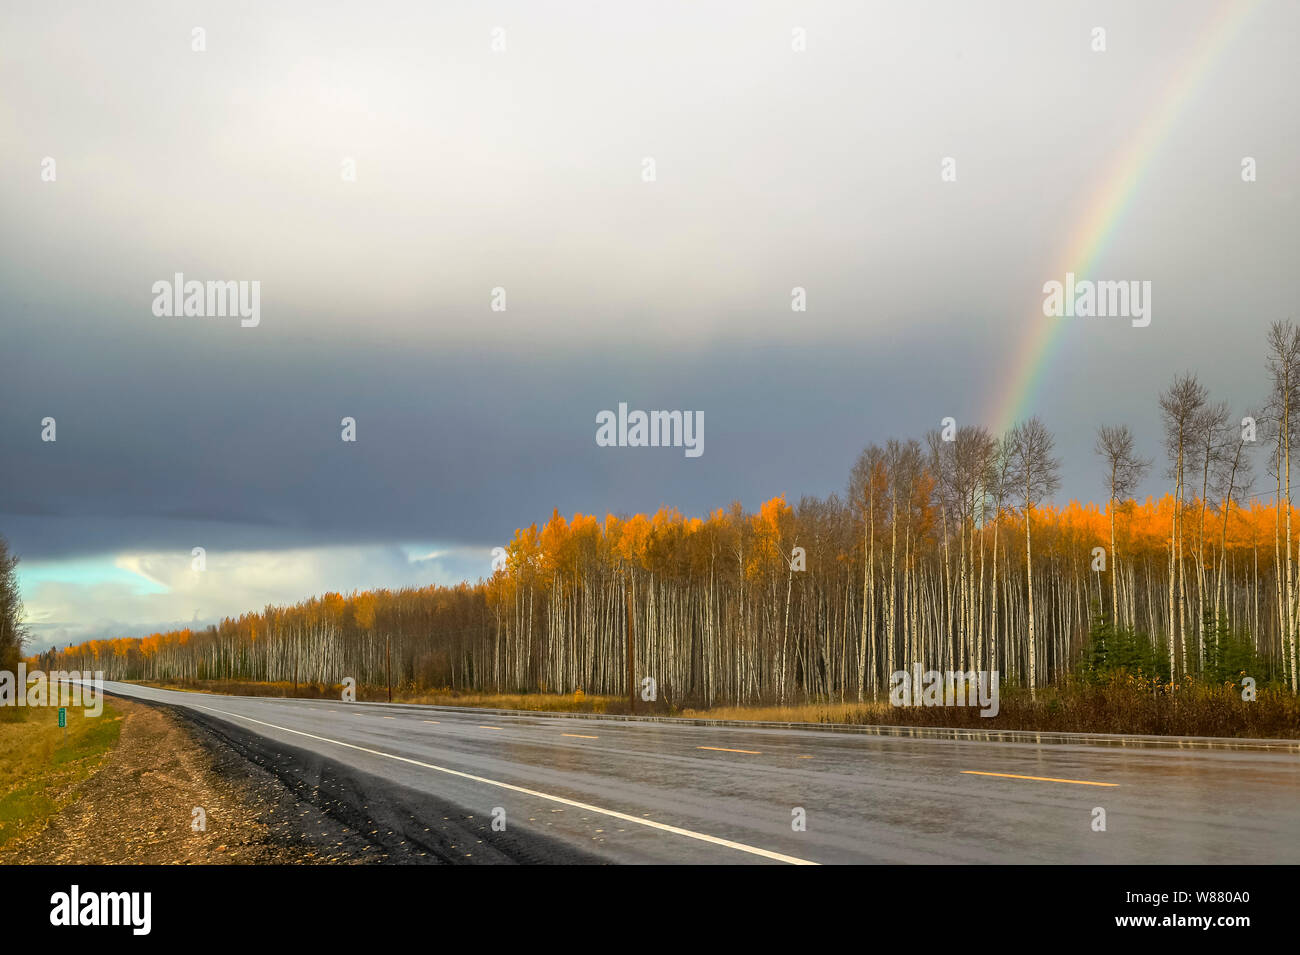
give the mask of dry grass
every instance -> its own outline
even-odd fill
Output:
[[[1154,689],[1150,684],[1125,678],[1104,686],[1051,687],[1040,690],[1035,701],[1025,690],[1014,688],[1002,690],[998,716],[982,717],[976,707],[895,707],[885,703],[842,703],[825,702],[788,706],[715,707],[706,710],[686,709],[680,715],[701,718],[791,722],[891,725],[1117,734],[1300,739],[1300,700],[1286,691],[1262,689],[1255,701],[1242,701],[1239,689],[1188,685],[1173,691]]]
[[[616,712],[620,699],[615,697],[546,693],[520,694],[503,694],[469,693],[446,690],[401,695],[400,702],[440,705],[540,711],[590,713],[605,713]],[[396,691],[393,700],[399,701]]]
[[[1022,688],[1002,687],[998,716],[982,717],[976,707],[893,707],[887,702],[865,703],[825,701],[802,704],[696,707],[681,708],[638,702],[637,713],[699,718],[823,724],[892,725],[1094,733],[1300,739],[1300,700],[1283,689],[1261,689],[1256,701],[1245,702],[1234,687],[1211,688],[1193,683],[1171,691],[1125,675],[1104,686],[1071,685],[1039,689],[1036,701]],[[592,713],[618,715],[628,713],[627,700],[622,697],[546,693],[514,694],[473,693],[448,689],[419,691],[394,689],[393,702],[538,711]],[[183,684],[150,684],[166,688],[202,692],[263,696],[340,699],[343,687],[299,683],[296,694],[291,683],[247,683],[232,681],[197,681]],[[385,687],[360,687],[356,695],[359,700],[377,703],[388,699]]]
[[[392,702],[407,703],[537,711],[593,713],[617,712],[620,703],[627,707],[621,698],[580,694],[534,693],[528,694],[500,694],[457,691],[448,688],[418,691],[394,687]],[[164,682],[131,681],[164,689],[217,694],[291,698],[340,700],[344,689],[340,684],[301,683],[296,686],[289,682],[203,681]],[[357,688],[356,697],[361,702],[384,702],[388,699],[386,687],[362,686]]]
[[[887,704],[849,704],[816,702],[796,705],[721,706],[709,708],[683,708],[677,715],[688,718],[782,722],[865,724],[878,724],[886,721],[891,709]]]

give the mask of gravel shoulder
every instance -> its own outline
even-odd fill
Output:
[[[537,835],[491,833],[488,821],[460,807],[359,771],[309,751],[289,747],[190,710],[133,702],[114,696],[113,705],[124,717],[120,742],[101,770],[80,784],[73,800],[41,831],[5,847],[0,864],[505,864],[603,861]],[[195,825],[201,808],[204,827]]]
[[[249,786],[221,766],[220,761],[172,716],[156,708],[118,699],[112,705],[124,717],[120,740],[100,771],[79,784],[70,804],[52,818],[44,829],[8,846],[0,861],[11,864],[185,864],[294,861],[288,846],[278,842],[257,800],[250,798]],[[205,828],[198,828],[195,808],[203,810]]]

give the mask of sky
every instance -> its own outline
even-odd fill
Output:
[[[562,513],[634,513],[668,505],[694,516],[731,503],[842,492],[854,459],[868,443],[923,434],[946,417],[998,431],[1037,413],[1054,432],[1064,475],[1058,502],[1101,498],[1102,470],[1090,449],[1099,423],[1129,423],[1147,456],[1160,456],[1158,392],[1187,369],[1242,415],[1265,396],[1265,329],[1295,314],[1300,74],[1293,51],[1300,5],[1264,0],[1149,2],[722,3],[314,3],[155,3],[6,5],[0,16],[0,530],[17,554],[33,647],[196,624],[323,592],[478,580],[516,528]],[[1151,282],[1151,320],[1044,316],[1044,285],[1077,267],[1081,278]],[[705,452],[596,445],[596,415],[619,406],[702,413]],[[259,317],[156,315],[154,283],[186,280],[260,282]],[[1139,493],[1162,493],[1164,468],[1155,467]],[[56,440],[42,440],[44,418],[56,419]]]

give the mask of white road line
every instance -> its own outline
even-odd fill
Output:
[[[397,755],[281,726],[231,712],[190,703],[194,707],[285,732],[418,766],[446,774],[520,793],[652,828],[777,861],[798,865],[820,865],[818,863],[702,833],[670,825],[585,803]]]

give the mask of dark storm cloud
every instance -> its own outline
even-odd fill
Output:
[[[559,354],[513,349],[414,352],[360,341],[254,349],[214,338],[187,353],[142,359],[149,344],[102,335],[81,342],[86,364],[69,363],[64,343],[42,341],[18,335],[24,357],[14,383],[23,400],[0,408],[0,426],[9,437],[8,532],[21,552],[36,559],[130,548],[186,547],[196,540],[244,548],[390,540],[506,541],[515,527],[560,511],[623,512],[672,505],[694,514],[740,499],[750,504],[775,494],[825,493],[841,488],[854,456],[866,440],[932,427],[979,378],[965,362],[944,363],[935,341],[898,341],[886,348],[695,346],[626,349],[597,347]],[[694,460],[675,449],[601,449],[595,445],[596,414],[621,402],[633,408],[699,410],[704,414],[704,455]],[[58,442],[39,441],[40,419],[48,413],[57,419]],[[918,367],[925,367],[933,400],[915,401]],[[341,441],[340,419],[356,418],[358,442]]]

